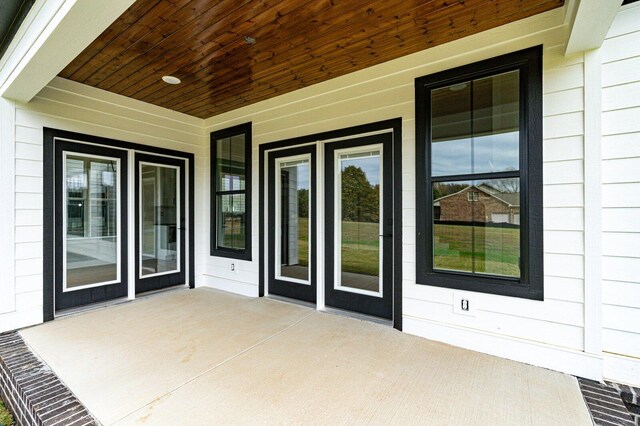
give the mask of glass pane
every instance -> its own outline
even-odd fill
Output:
[[[310,201],[309,197],[310,179],[309,160],[304,160],[291,164],[280,164],[280,209],[277,227],[280,231],[280,255],[279,276],[307,281],[309,280],[309,217]]]
[[[218,208],[217,216],[218,220],[217,246],[220,247],[240,250],[245,248],[245,228],[246,224],[245,209],[245,194],[222,194],[217,196],[218,200],[217,204]]]
[[[520,278],[520,197],[519,179],[493,179],[478,181],[433,183],[433,268],[439,270],[457,271],[471,273],[497,275],[516,278]]]
[[[433,90],[431,94],[432,123],[431,134],[431,168],[432,176],[439,176],[519,170],[519,70],[493,76],[456,84]]]
[[[242,134],[231,137],[217,140],[217,170],[218,176],[216,184],[218,191],[245,190],[245,136]]]
[[[140,272],[142,276],[178,270],[179,246],[178,218],[180,214],[179,209],[178,178],[177,169],[169,167],[142,163],[141,168],[141,203],[140,207],[141,245],[141,251]]]
[[[343,287],[380,292],[380,264],[381,250],[379,241],[381,212],[380,207],[380,186],[382,182],[381,157],[379,150],[364,154],[354,155],[341,155],[339,159],[340,181],[340,187],[336,189],[340,195],[340,251],[340,285]]]
[[[431,109],[432,113],[431,122],[431,168],[433,176],[468,174],[472,172],[472,147],[471,84],[466,82],[434,90],[431,93]]]
[[[65,192],[66,202],[65,206],[66,224],[65,234],[66,256],[66,288],[70,289],[93,284],[116,281],[118,277],[118,196],[118,164],[116,160],[83,157],[68,155],[65,160]]]
[[[519,170],[519,71],[513,71],[473,81],[473,173],[482,173]]]

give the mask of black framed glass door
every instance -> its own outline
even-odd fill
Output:
[[[316,303],[316,202],[315,165],[316,145],[276,151],[269,154],[268,178],[269,222],[269,293],[312,303]]]
[[[330,143],[325,146],[325,250],[325,302],[327,306],[348,310],[388,319],[392,318],[393,217],[392,194],[392,137],[390,133]]]
[[[185,220],[186,216],[185,189],[185,161],[181,159],[140,153],[136,153],[135,158],[136,179],[135,184],[135,204],[136,226],[135,237],[136,279],[135,284],[136,294],[177,285],[185,284],[186,270]]]
[[[127,151],[65,141],[60,141],[55,147],[55,245],[56,249],[55,276],[55,311],[128,296],[127,263]]]

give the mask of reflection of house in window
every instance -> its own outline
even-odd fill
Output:
[[[470,185],[456,192],[441,197],[434,200],[434,219],[438,221],[453,222],[500,223],[519,225],[520,219],[520,194],[518,190],[498,189],[486,183],[482,183],[478,185]]]

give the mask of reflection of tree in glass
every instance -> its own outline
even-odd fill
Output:
[[[520,193],[520,182],[519,178],[504,178],[502,179],[494,179],[487,181],[481,182],[493,188],[501,193]]]
[[[369,246],[377,242],[377,238],[380,209],[379,204],[379,184],[373,186],[368,180],[364,171],[359,167],[350,164],[342,170],[342,193],[341,200],[342,204],[343,238],[343,244],[356,244],[357,249],[366,248],[360,245]]]
[[[433,184],[433,199],[436,200],[442,197],[456,193],[468,187],[470,183],[466,182],[456,183],[451,183],[439,182]]]
[[[342,221],[365,222],[379,222],[379,185],[372,185],[368,180],[364,171],[359,167],[351,165],[345,168],[342,172]]]
[[[309,190],[304,188],[298,190],[298,211],[299,217],[304,218],[308,218],[309,200]]]

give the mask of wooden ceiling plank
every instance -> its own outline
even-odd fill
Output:
[[[154,46],[172,33],[176,27],[182,27],[198,17],[197,10],[193,6],[193,1],[206,2],[206,0],[174,0],[176,5],[164,10],[158,10],[153,14],[148,14],[148,19],[138,32],[120,40],[121,46],[114,46],[115,50],[106,52],[104,56],[92,74],[84,81],[88,84],[99,87],[101,82],[118,69],[140,55],[143,55]]]
[[[138,38],[150,31],[148,26],[153,25],[153,16],[159,11],[171,10],[172,6],[172,2],[168,0],[160,0],[133,25],[126,30],[120,33],[112,40],[96,53],[90,61],[78,69],[71,78],[75,81],[87,84],[93,85],[86,80],[105,64],[124,51],[128,45],[132,44]],[[153,0],[142,0],[147,1],[153,2]]]
[[[157,82],[162,75],[173,75],[180,77],[178,70],[187,60],[191,60],[199,54],[198,49],[202,48],[214,50],[220,47],[212,43],[204,44],[201,38],[207,37],[228,26],[227,21],[221,18],[211,23],[212,16],[217,16],[221,13],[226,15],[231,14],[236,15],[241,7],[245,7],[250,0],[241,1],[225,0],[211,8],[195,22],[195,25],[184,26],[156,45],[144,55],[138,56],[115,72],[101,83],[102,88],[110,90],[117,85],[117,92],[125,96],[132,96],[139,88],[145,78],[152,78]],[[154,68],[160,68],[161,64],[165,66],[165,71],[161,74]]]
[[[325,32],[323,36],[317,38],[318,42],[323,43],[326,50],[331,51],[335,50],[335,37],[343,33],[346,37],[351,36],[355,33],[362,37],[366,37],[366,35],[360,35],[362,31],[355,29],[347,19],[345,24],[340,26],[330,23],[331,29],[330,33]],[[190,75],[188,81],[207,82],[218,78],[205,70],[195,75]],[[250,64],[243,64],[243,67],[251,66],[254,79],[260,70],[255,68],[262,68],[268,66],[254,59]],[[387,8],[382,7],[378,14],[388,12],[397,15],[397,5],[392,2],[383,2]],[[229,78],[240,70],[234,67],[221,70],[217,73],[225,78]],[[288,46],[278,48],[281,44],[276,44],[271,51],[274,56],[277,48],[280,55],[288,54],[287,50]],[[163,92],[164,99],[168,101],[175,97],[180,96],[177,89],[173,89],[177,96],[172,96]],[[148,102],[153,102],[160,96],[151,98],[145,97],[138,98]],[[306,60],[310,56],[308,51],[299,55]],[[354,12],[367,16],[367,9]],[[304,45],[301,49],[308,50],[307,46],[312,42],[308,41],[308,45]],[[327,19],[323,19],[317,18],[316,21],[327,22]],[[288,68],[288,64],[284,63],[280,69]],[[294,31],[287,29],[286,33],[294,33]],[[411,19],[410,15],[403,20],[407,21]],[[369,1],[364,3],[367,5],[373,4]],[[318,31],[309,31],[316,35]],[[384,25],[377,25],[377,27],[387,27]],[[338,16],[345,16],[342,12]],[[389,26],[395,25],[392,21]],[[370,27],[376,27],[374,24]],[[215,67],[216,64],[211,64]]]
[[[181,70],[184,77],[184,84],[179,88],[166,88],[160,93],[156,94],[151,97],[149,91],[140,92],[133,95],[138,99],[144,100],[150,102],[162,96],[166,96],[173,92],[178,92],[182,90],[188,85],[190,81],[201,81],[202,73],[211,74],[201,65],[205,64],[213,68],[217,68],[217,63],[210,63],[218,55],[209,55],[191,66]],[[253,28],[250,34],[262,43],[277,43],[277,41],[271,40],[273,34],[278,32],[278,28],[284,23],[293,20],[298,23],[301,19],[292,12],[305,4],[305,2],[287,2],[292,6],[294,10],[284,9],[275,12],[275,15],[279,17],[274,21],[267,22],[265,26]],[[325,9],[331,9],[332,0],[317,1],[307,2],[307,7],[305,7],[305,13],[314,14],[318,14]],[[245,48],[249,53],[253,49],[252,45]],[[223,64],[226,58],[222,58],[219,62]],[[198,75],[194,74],[199,71],[202,72]],[[247,67],[246,61],[242,66]],[[256,23],[263,20],[256,19]],[[234,72],[239,71],[235,67]],[[242,54],[239,52],[238,57]]]
[[[250,7],[244,6],[247,10],[234,13],[234,20],[225,20],[216,15],[208,19],[213,19],[212,25],[206,26],[201,34],[210,38],[210,42],[199,41],[199,47],[188,51],[180,50],[176,52],[172,51],[160,61],[150,61],[128,78],[134,82],[123,90],[122,94],[140,99],[162,88],[173,89],[177,88],[162,83],[154,86],[149,90],[144,91],[159,80],[158,75],[174,75],[182,79],[192,66],[194,70],[203,68],[202,64],[208,64],[213,59],[219,56],[229,55],[237,49],[244,48],[245,44],[241,36],[248,32],[254,25],[252,21],[260,21],[255,17],[265,13],[274,13],[277,9],[277,3],[270,5],[263,1],[264,8]],[[179,59],[186,55],[190,57],[198,57],[199,59],[186,64]],[[209,31],[212,27],[215,31]]]
[[[423,38],[424,38],[419,32],[414,36],[417,38],[405,40],[405,44],[407,41],[410,45],[410,48],[406,51],[401,48],[401,46],[397,46],[391,45],[390,48],[393,54],[393,50],[398,50],[395,55],[381,55],[385,56],[384,60],[388,60],[394,56],[399,57],[411,52],[412,48],[418,44],[416,43],[424,43]],[[474,32],[477,32],[496,25],[495,24],[489,25],[485,28],[482,24],[483,22],[487,22],[482,15],[477,15],[476,11],[476,17],[470,19],[470,22],[474,21],[476,22],[480,21],[482,23],[478,28],[478,24],[471,24],[470,26],[476,25]],[[436,40],[437,44],[432,42],[427,44],[417,45],[422,48],[427,48],[431,46],[431,45],[440,44],[444,42],[449,41],[454,38],[454,36],[457,30],[455,28],[451,31],[452,35],[447,37],[442,40]],[[513,20],[521,18],[521,14],[515,14],[513,18],[507,16],[509,22]],[[446,33],[447,27],[442,29],[438,29],[437,33]],[[304,85],[308,85],[308,83],[304,77],[299,78],[301,79]],[[327,66],[327,63],[321,59],[319,62]],[[271,77],[266,81],[273,82],[273,77]],[[331,66],[327,72],[331,73],[331,67],[334,65],[330,64]],[[300,75],[308,77],[307,73],[303,73]],[[375,49],[371,49],[375,52],[381,47]],[[255,92],[257,88],[253,88],[252,92]],[[225,98],[224,93],[219,96]],[[337,73],[340,75],[344,74],[344,72]],[[296,70],[296,68],[292,67],[291,70]],[[307,60],[306,66],[309,62]],[[368,53],[363,54],[366,56]],[[505,19],[505,23],[508,21]],[[374,56],[380,56],[379,54]],[[380,46],[380,43],[377,44]],[[322,65],[316,64],[320,66]]]
[[[118,35],[128,30],[148,12],[150,8],[156,5],[160,0],[152,0],[150,1],[137,1],[122,15],[111,25],[92,43],[59,74],[62,78],[72,79],[75,72],[84,66],[89,62],[103,49],[115,40]]]
[[[344,26],[342,32],[339,28],[320,38],[322,45],[309,52],[304,44],[300,49],[290,49],[291,51],[298,52],[295,56],[299,63],[309,64],[316,57],[335,51],[338,44],[343,45],[342,51],[349,47],[349,42],[354,39],[356,44],[376,34],[385,34],[387,28],[393,28],[401,24],[415,26],[415,20],[427,13],[419,7],[411,10],[409,14],[402,19],[402,23],[389,22],[371,26],[380,29],[370,34],[355,29],[349,25]],[[292,68],[291,58],[283,56],[285,52],[278,53],[274,51],[270,59],[252,62],[253,78],[259,80],[264,77],[271,77],[280,73],[288,73]],[[225,69],[220,72],[224,77],[217,82],[222,86],[227,84],[227,80],[231,80],[236,69]],[[194,80],[206,83],[214,78],[205,73],[193,76]],[[182,96],[197,97],[207,88],[192,92],[187,92]],[[436,10],[436,13],[431,13],[434,19],[438,16],[447,16],[447,10]],[[453,7],[460,8],[464,6],[459,3],[453,3],[453,6],[446,4],[445,8]],[[390,12],[396,12],[397,6],[393,3],[390,7]],[[173,98],[169,96],[163,99],[168,104]],[[154,103],[155,99],[141,98],[146,101]],[[477,3],[485,3],[484,0],[471,0]],[[378,14],[379,15],[388,10],[383,8]],[[340,35],[344,36],[339,40],[334,39]],[[431,7],[428,11],[434,11]],[[354,33],[359,37],[354,37]]]
[[[218,104],[220,107],[212,109],[216,114],[236,108],[245,104],[252,103],[271,97],[276,93],[281,94],[325,80],[326,71],[320,71],[314,74],[306,74],[303,78],[291,79],[279,85],[261,86],[253,87],[249,94],[249,98],[243,97],[237,97],[232,101],[225,104]],[[447,35],[446,31],[441,32],[446,35],[440,40],[436,40],[436,44],[441,44],[458,35],[456,32],[458,25],[455,21],[453,26]],[[206,102],[202,102],[203,107],[199,109],[183,105],[179,107],[180,111],[200,116]],[[484,16],[475,14],[479,24],[475,26],[474,32],[484,31],[486,26],[491,27],[496,25],[484,24]],[[334,62],[325,64],[332,68],[339,66],[340,59],[336,59]],[[348,65],[351,62],[357,62],[359,59],[351,57],[341,62]],[[390,45],[387,50],[392,53],[397,50],[397,46]],[[515,14],[507,17],[510,18],[521,18],[521,14]],[[345,72],[340,68],[336,68],[340,70],[337,74],[342,76]],[[416,42],[410,38],[405,41],[411,44]],[[381,52],[383,56],[387,54],[383,49]],[[225,98],[224,95],[219,98]],[[511,21],[516,19],[508,19]]]
[[[422,50],[561,6],[564,0],[542,0],[534,2],[519,0],[274,0],[245,0],[241,3],[224,0],[213,3],[208,0],[140,0],[77,57],[60,75],[117,93],[202,118],[228,111]],[[169,86],[159,80],[162,75],[176,75],[184,82],[177,86]],[[256,38],[256,45],[246,45],[241,41],[244,34]]]

